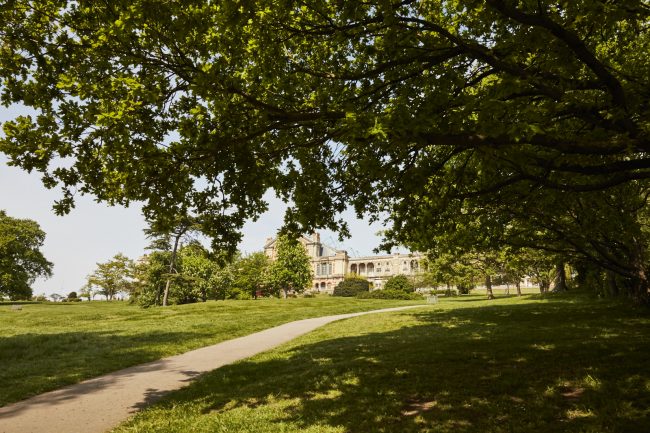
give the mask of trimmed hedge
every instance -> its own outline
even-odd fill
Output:
[[[397,290],[383,289],[385,290],[376,290],[371,292],[361,293],[357,295],[357,298],[362,299],[382,299],[405,300],[420,300],[424,298],[416,293],[408,292]]]
[[[353,297],[364,293],[368,293],[370,289],[370,281],[360,278],[346,278],[338,284],[334,289],[333,296],[346,297]]]

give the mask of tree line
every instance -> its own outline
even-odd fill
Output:
[[[277,239],[275,260],[271,261],[263,251],[244,255],[239,253],[229,257],[217,252],[211,251],[196,240],[191,240],[185,244],[175,244],[173,236],[159,235],[152,243],[150,252],[137,260],[130,259],[119,253],[106,262],[97,264],[96,270],[88,276],[87,283],[81,293],[86,297],[93,290],[111,300],[121,293],[128,294],[131,301],[145,307],[160,305],[194,303],[210,300],[245,299],[273,296],[286,297],[290,294],[301,293],[311,285],[312,277],[311,264],[303,246],[298,242],[282,236]]]

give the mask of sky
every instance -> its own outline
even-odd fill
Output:
[[[131,258],[136,258],[145,254],[146,239],[143,232],[146,224],[137,204],[128,208],[112,207],[96,202],[92,196],[77,197],[75,210],[65,216],[56,216],[52,209],[53,202],[61,197],[58,189],[49,190],[42,186],[39,173],[28,173],[18,168],[7,165],[7,158],[0,153],[0,209],[5,210],[8,215],[15,218],[27,218],[37,221],[47,235],[42,251],[47,259],[54,264],[52,277],[48,279],[39,279],[32,285],[34,294],[54,294],[66,295],[72,291],[78,291],[84,284],[87,275],[93,272],[98,262],[105,262],[119,252]],[[379,223],[370,224],[366,221],[357,219],[351,210],[342,215],[350,226],[351,238],[339,243],[337,233],[321,230],[321,241],[338,249],[345,249],[352,256],[371,255],[380,242],[377,232],[383,228]],[[266,238],[273,236],[281,226],[286,205],[270,193],[265,197],[270,204],[269,210],[256,221],[247,223],[243,230],[243,239],[239,247],[242,252],[248,253],[262,250]],[[19,108],[0,108],[0,123],[26,112]]]

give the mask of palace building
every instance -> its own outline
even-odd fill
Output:
[[[332,293],[336,285],[343,280],[346,274],[355,274],[365,277],[371,282],[373,289],[381,289],[389,277],[397,275],[414,275],[420,272],[420,260],[425,257],[419,253],[399,254],[359,257],[350,257],[346,251],[337,249],[321,243],[319,233],[314,233],[310,236],[302,236],[298,239],[304,246],[311,261],[314,278],[312,284],[312,291],[317,292]],[[264,247],[264,252],[271,259],[275,259],[275,238],[268,238]]]

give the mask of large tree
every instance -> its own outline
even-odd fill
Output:
[[[267,209],[262,197],[269,187],[293,203],[287,214],[287,226],[299,232],[314,227],[336,227],[336,214],[352,202],[358,212],[377,216],[387,210],[395,230],[387,231],[388,243],[405,243],[427,249],[431,246],[420,237],[423,221],[435,234],[448,230],[471,214],[480,230],[526,223],[535,245],[580,256],[630,281],[631,291],[639,297],[647,296],[647,244],[640,236],[645,223],[637,211],[608,225],[609,217],[617,217],[616,198],[621,193],[631,210],[636,199],[644,210],[650,175],[650,104],[650,67],[648,22],[650,9],[645,1],[543,0],[308,2],[268,0],[244,3],[133,0],[108,2],[10,0],[1,6],[0,80],[3,104],[24,103],[38,113],[5,123],[0,148],[16,165],[41,172],[46,186],[62,185],[65,194],[56,207],[62,213],[71,207],[75,189],[113,204],[144,200],[144,212],[158,220],[186,209],[203,216],[203,230],[234,251],[243,222]],[[593,229],[601,236],[594,243],[572,229],[591,218],[598,223]],[[608,244],[618,226],[633,221],[620,240]],[[517,237],[496,231],[494,243],[512,242]]]
[[[28,219],[18,219],[8,216],[5,211],[0,210],[0,298],[7,297],[13,300],[29,300],[32,295],[31,285],[37,277],[50,277],[52,269],[52,264],[44,256],[40,250],[43,245],[45,234],[36,222]]]

